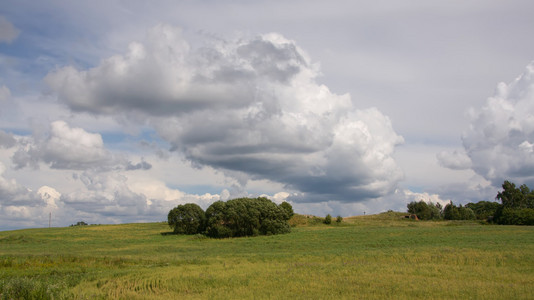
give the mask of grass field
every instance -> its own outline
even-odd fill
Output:
[[[40,299],[48,297],[74,299],[276,299],[405,299],[409,298],[444,299],[532,299],[534,288],[534,227],[480,225],[474,222],[423,222],[402,219],[399,213],[385,213],[380,215],[348,218],[340,225],[296,226],[290,234],[281,235],[217,240],[198,236],[169,235],[170,228],[164,223],[110,225],[20,230],[0,233],[0,298],[7,299],[19,297]]]

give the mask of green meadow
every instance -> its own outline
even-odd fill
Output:
[[[385,213],[378,215],[347,218],[340,224],[310,224],[305,217],[299,216],[291,233],[280,235],[225,239],[210,239],[200,235],[172,235],[166,223],[79,226],[63,228],[32,229],[0,232],[0,299],[259,299],[532,299],[534,288],[534,227],[485,225],[476,222],[454,221],[415,221],[402,218],[403,213]]]

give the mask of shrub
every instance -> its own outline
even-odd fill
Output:
[[[332,218],[330,214],[327,214],[327,215],[324,220],[324,224],[327,224],[328,225],[332,223]]]
[[[343,220],[343,218],[342,217],[338,215],[336,219],[336,221],[338,224],[342,222]]]

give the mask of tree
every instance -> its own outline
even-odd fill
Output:
[[[222,201],[217,201],[210,205],[206,211],[206,234],[211,237],[217,237],[222,238],[231,237],[231,232],[229,228],[225,225],[226,219],[226,203]]]
[[[502,186],[503,190],[497,194],[496,199],[501,201],[501,205],[495,210],[494,221],[498,224],[521,225],[534,225],[534,191],[532,191],[524,184],[517,188],[515,184],[505,180]]]
[[[460,219],[463,220],[472,220],[476,219],[475,212],[474,214],[473,210],[467,207],[460,205],[459,207]]]
[[[460,213],[457,207],[451,202],[444,207],[443,212],[443,218],[446,220],[459,220],[460,218]]]
[[[277,205],[269,199],[262,197],[257,198],[243,198],[233,199],[226,202],[218,201],[212,204],[206,211],[207,225],[206,230],[206,234],[211,237],[221,238],[230,237],[265,235],[284,233],[290,232],[290,227],[288,221],[290,217],[289,208],[292,212],[292,207],[288,203],[284,205]]]
[[[465,205],[467,207],[473,210],[474,213],[476,217],[476,219],[481,220],[487,220],[491,217],[495,216],[495,214],[500,205],[500,204],[496,202],[484,201],[480,201],[476,203],[469,203]]]
[[[332,218],[330,214],[327,214],[323,222],[328,225],[332,223]]]
[[[70,225],[70,227],[77,226],[85,226],[89,225],[87,223],[83,221],[80,221],[75,224]]]
[[[517,188],[516,188],[515,184],[505,180],[502,186],[503,190],[497,194],[496,199],[500,200],[503,206],[504,207],[520,209],[529,208],[534,208],[534,191],[530,191],[530,189],[524,184]]]
[[[200,233],[204,232],[206,220],[205,212],[196,204],[192,203],[188,203],[183,205],[179,205],[170,211],[168,215],[168,223],[170,227],[174,229],[174,233],[181,234],[193,234]]]
[[[439,219],[441,216],[441,207],[440,203],[434,204],[431,202],[427,203],[421,200],[422,201],[416,202],[414,201],[409,203],[407,206],[408,210],[408,213],[417,215],[418,219],[424,220]]]
[[[289,203],[284,201],[278,206],[281,208],[285,210],[287,217],[286,215],[287,220],[291,219],[291,218],[294,214],[293,208],[292,207]]]
[[[451,202],[444,207],[443,212],[443,218],[447,220],[471,220],[475,219],[475,214],[471,208],[462,206],[463,205],[456,206]]]
[[[336,219],[336,221],[338,224],[342,222],[343,220],[343,218],[342,217],[338,215]]]

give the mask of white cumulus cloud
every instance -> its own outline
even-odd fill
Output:
[[[283,184],[289,189],[299,192],[294,201],[313,202],[328,199],[349,202],[378,197],[394,191],[403,174],[392,157],[396,145],[403,142],[402,137],[396,134],[388,117],[375,108],[357,110],[348,94],[338,95],[316,81],[320,73],[318,67],[295,42],[275,33],[229,41],[208,41],[204,46],[193,49],[183,37],[180,29],[165,25],[159,25],[151,30],[144,41],[131,43],[126,53],[103,60],[98,66],[80,71],[69,65],[48,74],[45,80],[61,101],[73,110],[110,115],[125,115],[133,120],[143,120],[155,128],[161,137],[168,141],[173,149],[195,164],[201,166],[210,166],[229,175],[241,178],[241,183],[246,184],[247,179],[265,179]]]
[[[152,167],[150,163],[143,160],[135,165],[124,156],[118,155],[106,149],[101,135],[97,133],[91,133],[79,127],[72,127],[64,121],[59,120],[51,123],[48,133],[45,137],[36,136],[30,137],[24,137],[19,139],[19,148],[11,158],[16,168],[22,168],[28,166],[32,166],[38,168],[41,162],[47,164],[53,169],[69,169],[74,170],[97,169],[101,170],[122,168],[128,170],[146,170]],[[0,142],[5,141],[1,144],[9,145],[9,135],[0,132]]]
[[[508,84],[500,83],[494,96],[489,98],[481,109],[471,111],[472,118],[470,127],[462,136],[464,148],[472,163],[472,169],[477,173],[497,186],[507,179],[534,184],[534,153],[533,149],[534,139],[534,62],[527,66],[523,74]]]

